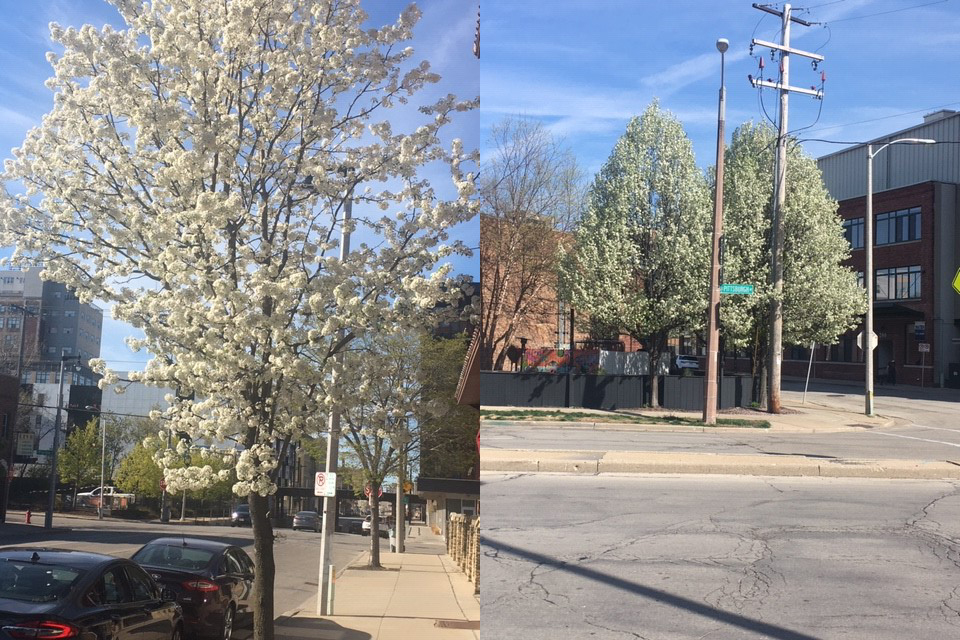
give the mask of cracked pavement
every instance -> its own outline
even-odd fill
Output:
[[[484,473],[481,478],[484,504],[482,617],[485,640],[582,638],[603,639],[863,638],[878,639],[960,637],[960,483],[952,481],[707,476]]]

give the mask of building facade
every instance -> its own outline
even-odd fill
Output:
[[[872,141],[875,157],[873,162],[874,294],[874,330],[878,338],[874,359],[878,381],[930,386],[960,386],[960,296],[951,286],[960,266],[960,200],[960,112],[940,111],[925,116],[923,123]],[[847,264],[862,275],[865,268],[865,231],[867,152],[866,145],[857,145],[818,159],[827,190],[839,203],[839,212],[852,251]],[[863,380],[863,351],[856,345],[859,328],[841,337],[839,344],[818,349],[814,356],[814,376],[824,378]],[[880,151],[881,146],[903,138],[928,139],[947,144],[893,144]]]

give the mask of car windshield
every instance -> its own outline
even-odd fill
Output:
[[[60,565],[47,565],[10,560],[0,561],[0,598],[33,602],[49,602],[63,599],[86,571]]]
[[[241,513],[248,513],[249,511],[249,505],[238,505],[236,509],[236,512]]]
[[[316,512],[308,511],[301,511],[296,514],[297,517],[314,517],[318,514]]]
[[[146,546],[137,552],[132,558],[137,563],[153,566],[192,571],[204,569],[210,562],[214,554],[212,551],[176,545],[151,545]]]

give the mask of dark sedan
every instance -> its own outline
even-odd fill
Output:
[[[248,504],[239,504],[231,514],[231,526],[236,526],[251,525],[252,521]]]
[[[8,547],[0,549],[0,640],[17,640],[39,638],[57,640],[74,638],[124,640],[181,640],[184,632],[181,608],[176,602],[175,594],[159,587],[143,569],[129,560],[88,552],[40,548]]]
[[[178,601],[182,608],[187,632],[207,638],[229,639],[232,634],[237,614],[252,606],[251,600],[254,575],[253,562],[242,548],[216,541],[194,538],[177,537],[156,539],[146,544],[132,556],[132,560],[140,564],[159,584],[176,592]]]

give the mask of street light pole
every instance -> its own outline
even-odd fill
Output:
[[[45,515],[44,526],[45,529],[51,529],[55,504],[55,500],[57,480],[57,464],[61,425],[61,413],[63,401],[64,371],[64,366],[67,361],[74,360],[79,364],[80,360],[80,355],[75,356],[61,356],[60,364],[58,401],[55,421],[53,446],[52,448],[47,510]]]
[[[102,417],[98,421],[100,427],[102,439],[101,462],[101,469],[100,486],[98,510],[98,519],[103,520],[104,487],[105,481],[105,464],[106,442],[106,425]]]
[[[873,158],[888,147],[894,144],[935,144],[936,140],[915,138],[901,138],[884,144],[874,151],[872,143],[867,145],[867,172],[865,223],[864,227],[865,237],[865,268],[864,279],[867,292],[867,304],[862,341],[865,359],[865,415],[870,416],[874,415],[874,378],[873,371],[874,365],[873,350],[876,346],[873,342],[874,299],[875,293],[873,259],[874,238],[873,233]]]
[[[724,55],[729,46],[728,39],[717,39],[716,46],[721,55],[721,84],[719,93],[716,164],[715,202],[712,241],[712,256],[709,283],[709,300],[707,324],[707,355],[703,420],[705,424],[715,424],[717,419],[717,395],[718,361],[720,297],[719,287],[720,257],[719,253],[723,228],[723,192],[725,137],[725,106]]]
[[[333,587],[331,575],[334,565],[332,559],[332,534],[336,523],[337,493],[323,498],[322,528],[318,582],[317,611],[318,615],[333,615]],[[325,473],[336,473],[338,466],[339,440],[341,421],[340,406],[335,404],[331,410],[328,421],[328,437],[325,467]],[[350,253],[350,230],[355,179],[351,171],[349,187],[343,205],[343,217],[341,230],[340,263],[344,262]],[[335,357],[340,366],[343,362],[343,349]],[[342,328],[338,334],[339,339],[343,339],[345,333]],[[335,368],[332,382],[336,383],[337,373]]]

